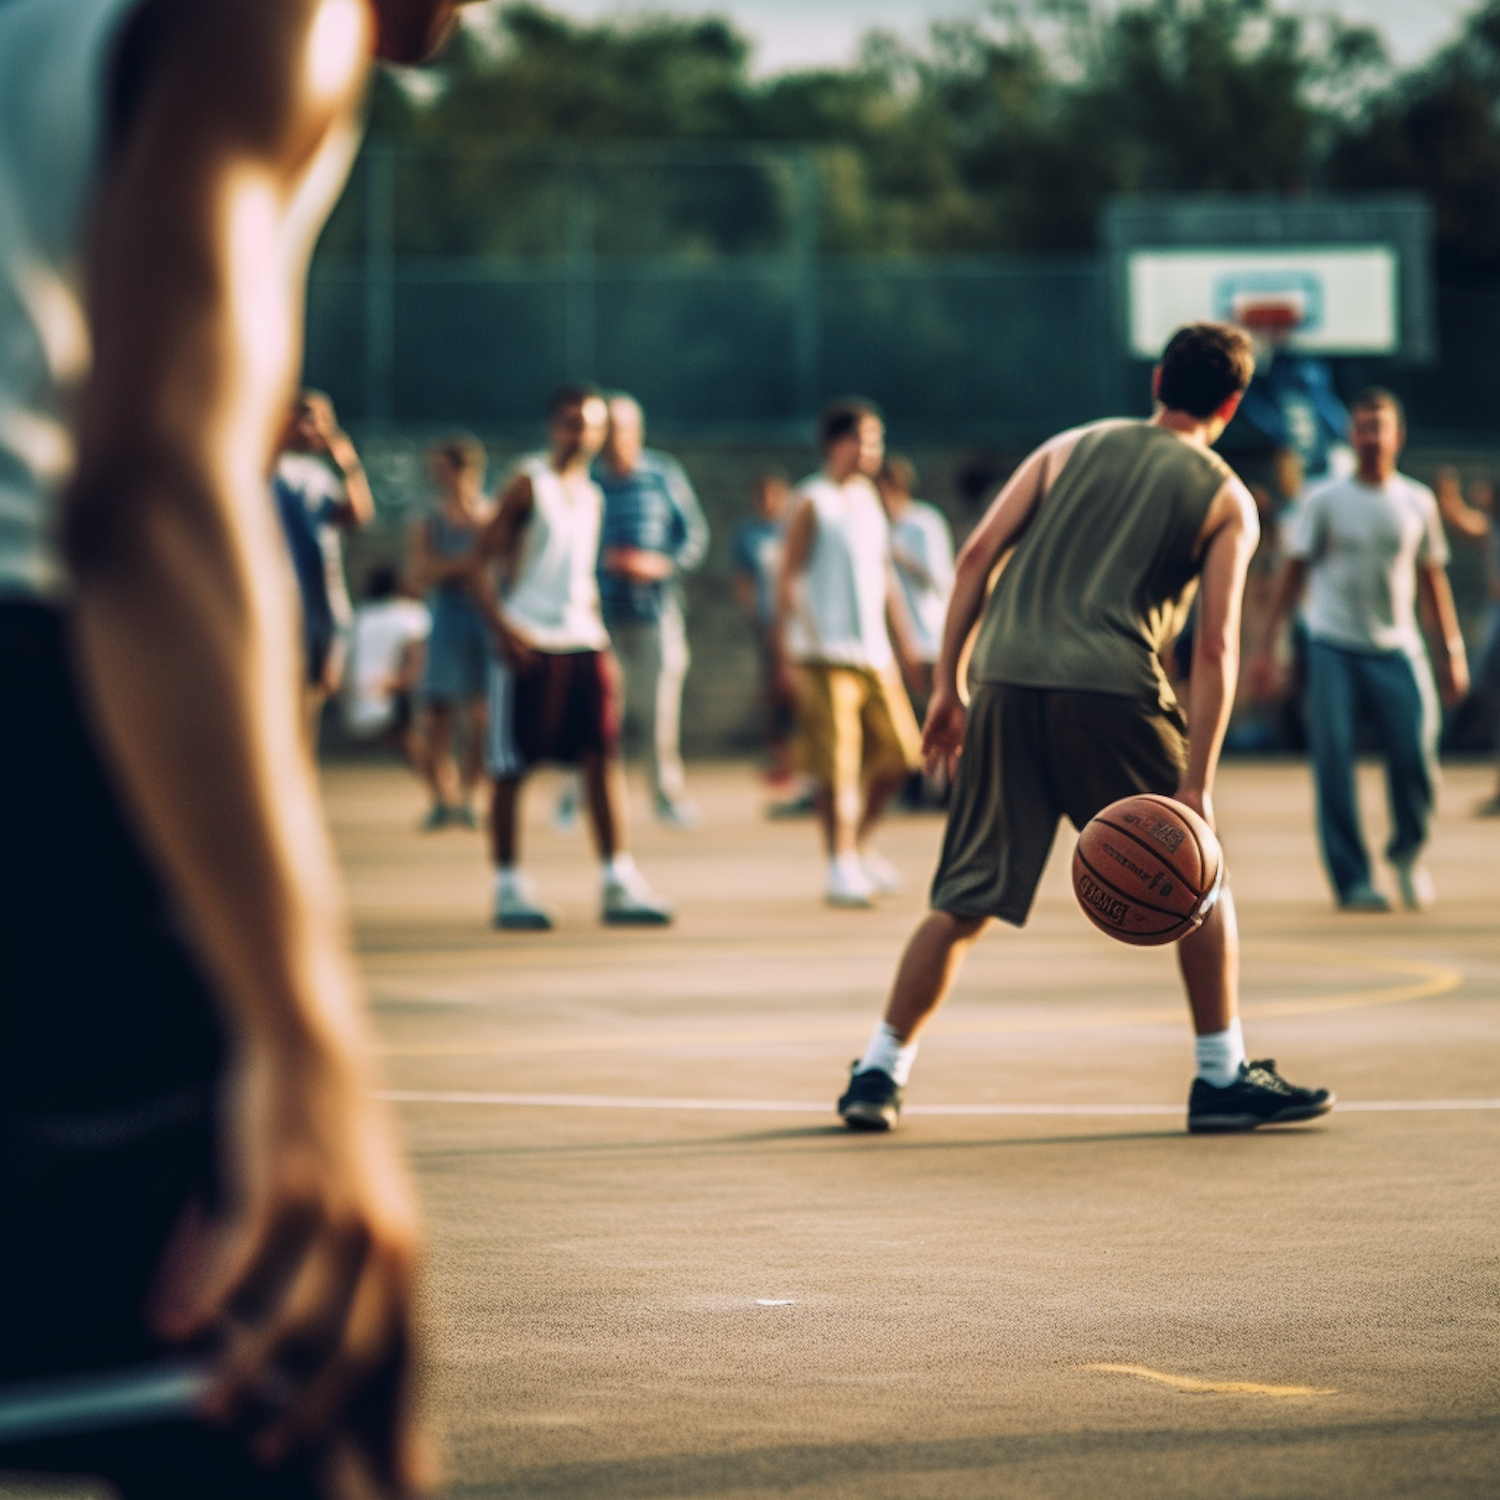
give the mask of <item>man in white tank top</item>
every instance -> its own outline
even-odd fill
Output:
[[[841,401],[826,409],[820,424],[824,468],[799,486],[787,527],[772,644],[782,674],[790,676],[798,700],[803,768],[813,779],[829,865],[825,900],[837,907],[868,908],[877,892],[898,889],[900,873],[871,846],[874,830],[886,804],[920,762],[920,736],[891,643],[894,631],[904,665],[913,661],[901,591],[892,560],[888,523],[872,480],[884,458],[884,423],[875,407],[860,401]]]
[[[501,494],[495,516],[478,535],[473,556],[475,594],[494,634],[498,653],[491,666],[489,712],[492,846],[495,874],[493,925],[504,930],[548,930],[554,923],[518,866],[519,799],[522,780],[532,765],[548,760],[580,767],[601,866],[601,921],[622,925],[664,925],[672,921],[672,908],[651,890],[626,849],[624,776],[619,752],[620,682],[601,612],[597,576],[603,497],[588,470],[604,441],[609,415],[603,395],[591,387],[567,386],[555,393],[548,405],[549,449],[520,463]],[[490,574],[497,569],[501,582],[498,598]]]
[[[297,384],[307,261],[353,159],[372,55],[415,62],[451,18],[449,0],[0,0],[0,695],[10,732],[0,735],[0,1224],[0,1468],[98,1473],[126,1496],[405,1496],[417,1484],[408,1414],[413,1209],[368,1055],[360,985],[345,937],[338,880],[300,722],[293,581],[265,494],[280,424]],[[15,1417],[51,1415],[51,1437],[26,1443]]]

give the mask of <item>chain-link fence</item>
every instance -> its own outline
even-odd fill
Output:
[[[823,208],[858,162],[802,147],[661,145],[507,149],[492,144],[401,146],[375,141],[367,146],[316,260],[309,303],[308,379],[332,392],[344,417],[368,429],[466,425],[494,434],[534,432],[545,393],[569,378],[631,390],[644,402],[656,431],[681,437],[774,440],[803,435],[822,400],[855,390],[881,401],[902,441],[1026,443],[1072,423],[1141,407],[1145,378],[1117,349],[1108,269],[1102,255],[851,259],[826,242]],[[1409,397],[1416,436],[1488,440],[1500,411],[1500,289],[1488,285],[1439,289],[1440,364],[1420,370],[1388,363],[1349,373],[1393,384]]]

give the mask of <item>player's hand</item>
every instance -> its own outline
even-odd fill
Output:
[[[1212,829],[1216,827],[1214,810],[1211,797],[1203,788],[1183,785],[1174,793],[1174,799],[1197,813]]]
[[[1440,688],[1443,705],[1450,709],[1456,708],[1469,694],[1471,683],[1466,656],[1461,650],[1444,655],[1440,663]]]
[[[1253,653],[1246,659],[1244,671],[1247,694],[1251,701],[1262,702],[1274,699],[1280,695],[1284,686],[1283,675],[1273,653],[1264,649]]]
[[[385,1108],[373,1097],[365,1071],[339,1044],[286,1049],[250,1043],[231,1080],[228,1127],[229,1219],[205,1238],[195,1273],[180,1267],[157,1304],[160,1328],[171,1339],[211,1338],[219,1353],[205,1416],[247,1429],[257,1456],[272,1465],[301,1451],[316,1450],[330,1464],[329,1494],[394,1500],[415,1492],[421,1467],[410,1409],[413,1281],[418,1236],[413,1201]]]
[[[605,571],[633,583],[642,584],[666,581],[675,572],[672,558],[666,554],[647,549],[625,546],[611,546],[604,550],[602,561]]]
[[[934,691],[928,706],[922,734],[923,767],[928,775],[935,775],[941,767],[950,777],[955,773],[967,727],[967,709],[955,693],[939,688]]]
[[[535,648],[515,630],[500,626],[495,631],[497,651],[503,661],[515,672],[524,672],[535,662],[537,655]]]

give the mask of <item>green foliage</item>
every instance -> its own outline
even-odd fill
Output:
[[[477,7],[439,67],[436,98],[383,79],[374,106],[375,135],[398,144],[396,249],[410,254],[541,255],[590,243],[601,253],[699,256],[785,250],[796,238],[805,183],[794,151],[811,147],[816,175],[817,235],[824,250],[847,253],[1054,251],[1092,247],[1102,201],[1117,192],[1303,192],[1314,189],[1418,188],[1436,201],[1444,262],[1468,268],[1500,267],[1500,0],[1486,0],[1455,47],[1398,78],[1373,32],[1329,19],[1307,21],[1277,10],[1269,0],[1001,0],[980,18],[937,26],[922,49],[873,33],[857,67],[753,78],[748,44],[723,21],[657,15],[579,25],[528,3]],[[358,182],[325,243],[348,250],[358,243],[362,203]]]

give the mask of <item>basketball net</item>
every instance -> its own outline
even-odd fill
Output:
[[[1259,295],[1253,299],[1247,298],[1237,301],[1234,310],[1234,321],[1246,330],[1251,338],[1257,369],[1264,370],[1280,350],[1285,347],[1304,319],[1300,298]]]

